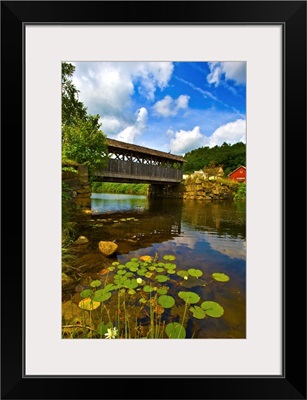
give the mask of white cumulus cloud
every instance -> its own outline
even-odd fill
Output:
[[[117,134],[114,138],[121,141],[130,143],[134,143],[136,138],[142,134],[146,128],[146,124],[148,116],[148,112],[147,112],[146,108],[142,107],[138,111],[136,120],[134,124],[127,127]]]
[[[172,75],[174,67],[173,62],[78,62],[73,63],[76,68],[73,78],[73,82],[80,93],[80,100],[87,106],[89,114],[100,114],[102,126],[101,128],[107,135],[114,134],[117,126],[117,132],[125,127],[129,130],[134,123],[134,117],[132,111],[133,106],[131,98],[135,92],[137,84],[139,93],[147,99],[154,101],[155,93],[157,89],[162,90],[167,87]]]
[[[173,154],[184,154],[189,151],[196,148],[203,146],[204,139],[204,135],[200,131],[200,127],[196,125],[192,130],[188,131],[184,130],[180,130],[172,134],[174,137],[170,141],[169,146]]]
[[[210,62],[208,64],[211,72],[207,75],[207,79],[208,83],[213,84],[218,87],[222,79],[234,81],[236,84],[246,84],[246,62]]]
[[[207,140],[207,144],[209,147],[213,147],[216,145],[220,146],[225,142],[229,144],[233,144],[238,142],[242,142],[246,143],[246,121],[242,119],[237,119],[239,120],[234,121],[221,126],[215,130],[211,136]]]
[[[171,128],[166,132],[171,138],[168,146],[173,154],[183,155],[192,150],[200,147],[209,146],[207,147],[221,146],[225,142],[232,145],[238,142],[246,143],[246,121],[242,119],[237,120],[218,127],[209,137],[202,134],[198,125],[191,130],[180,130],[175,132]]]
[[[167,95],[161,100],[155,103],[153,107],[155,114],[165,117],[173,116],[177,115],[178,111],[181,109],[186,109],[188,106],[188,104],[190,97],[186,95],[180,95],[177,99],[173,99],[171,96]]]

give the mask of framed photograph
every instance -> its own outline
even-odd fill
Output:
[[[26,2],[1,1],[2,96],[2,172],[4,233],[2,251],[2,359],[1,393],[2,399],[163,399],[306,399],[306,8],[305,1],[281,1],[265,2],[243,1],[152,2],[108,1]],[[22,222],[22,241],[16,244],[16,220]],[[78,222],[71,217],[71,207],[78,207]],[[13,195],[6,194],[13,185]]]

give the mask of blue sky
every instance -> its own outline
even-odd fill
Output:
[[[76,88],[80,91],[79,98],[87,108],[89,113],[100,115],[101,129],[107,137],[175,154],[182,155],[198,147],[221,145],[225,142],[229,143],[246,142],[246,62],[71,62],[76,68],[73,79]]]

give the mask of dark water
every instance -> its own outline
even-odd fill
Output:
[[[223,317],[198,320],[192,317],[189,320],[187,329],[197,338],[246,338],[246,214],[245,203],[237,203],[229,201],[217,202],[202,202],[172,199],[149,199],[144,196],[109,194],[92,194],[92,209],[96,227],[87,233],[95,243],[100,240],[115,240],[119,245],[118,261],[125,263],[133,257],[172,254],[176,256],[176,262],[178,269],[184,269],[195,268],[203,271],[203,277],[207,282],[212,281],[211,274],[215,272],[225,273],[230,277],[230,281],[223,283],[214,281],[205,287],[201,286],[193,289],[201,296],[202,301],[208,300],[215,301],[222,305],[225,311]],[[132,221],[119,221],[128,216],[132,216],[136,219]],[[99,221],[104,221],[109,218],[109,224],[102,223],[99,228]]]

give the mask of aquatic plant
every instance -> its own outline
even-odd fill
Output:
[[[216,272],[209,276],[211,280],[203,278],[204,270],[193,268],[177,271],[176,256],[167,253],[160,260],[156,253],[155,256],[146,255],[132,258],[125,263],[115,261],[99,279],[93,279],[88,286],[80,292],[80,300],[77,306],[85,312],[89,313],[91,337],[106,338],[164,338],[179,339],[186,338],[187,334],[186,327],[189,318],[204,319],[208,317],[219,318],[224,315],[224,308],[220,304],[209,299],[201,299],[201,288],[206,286],[210,283],[227,282],[231,278],[222,272]]]

